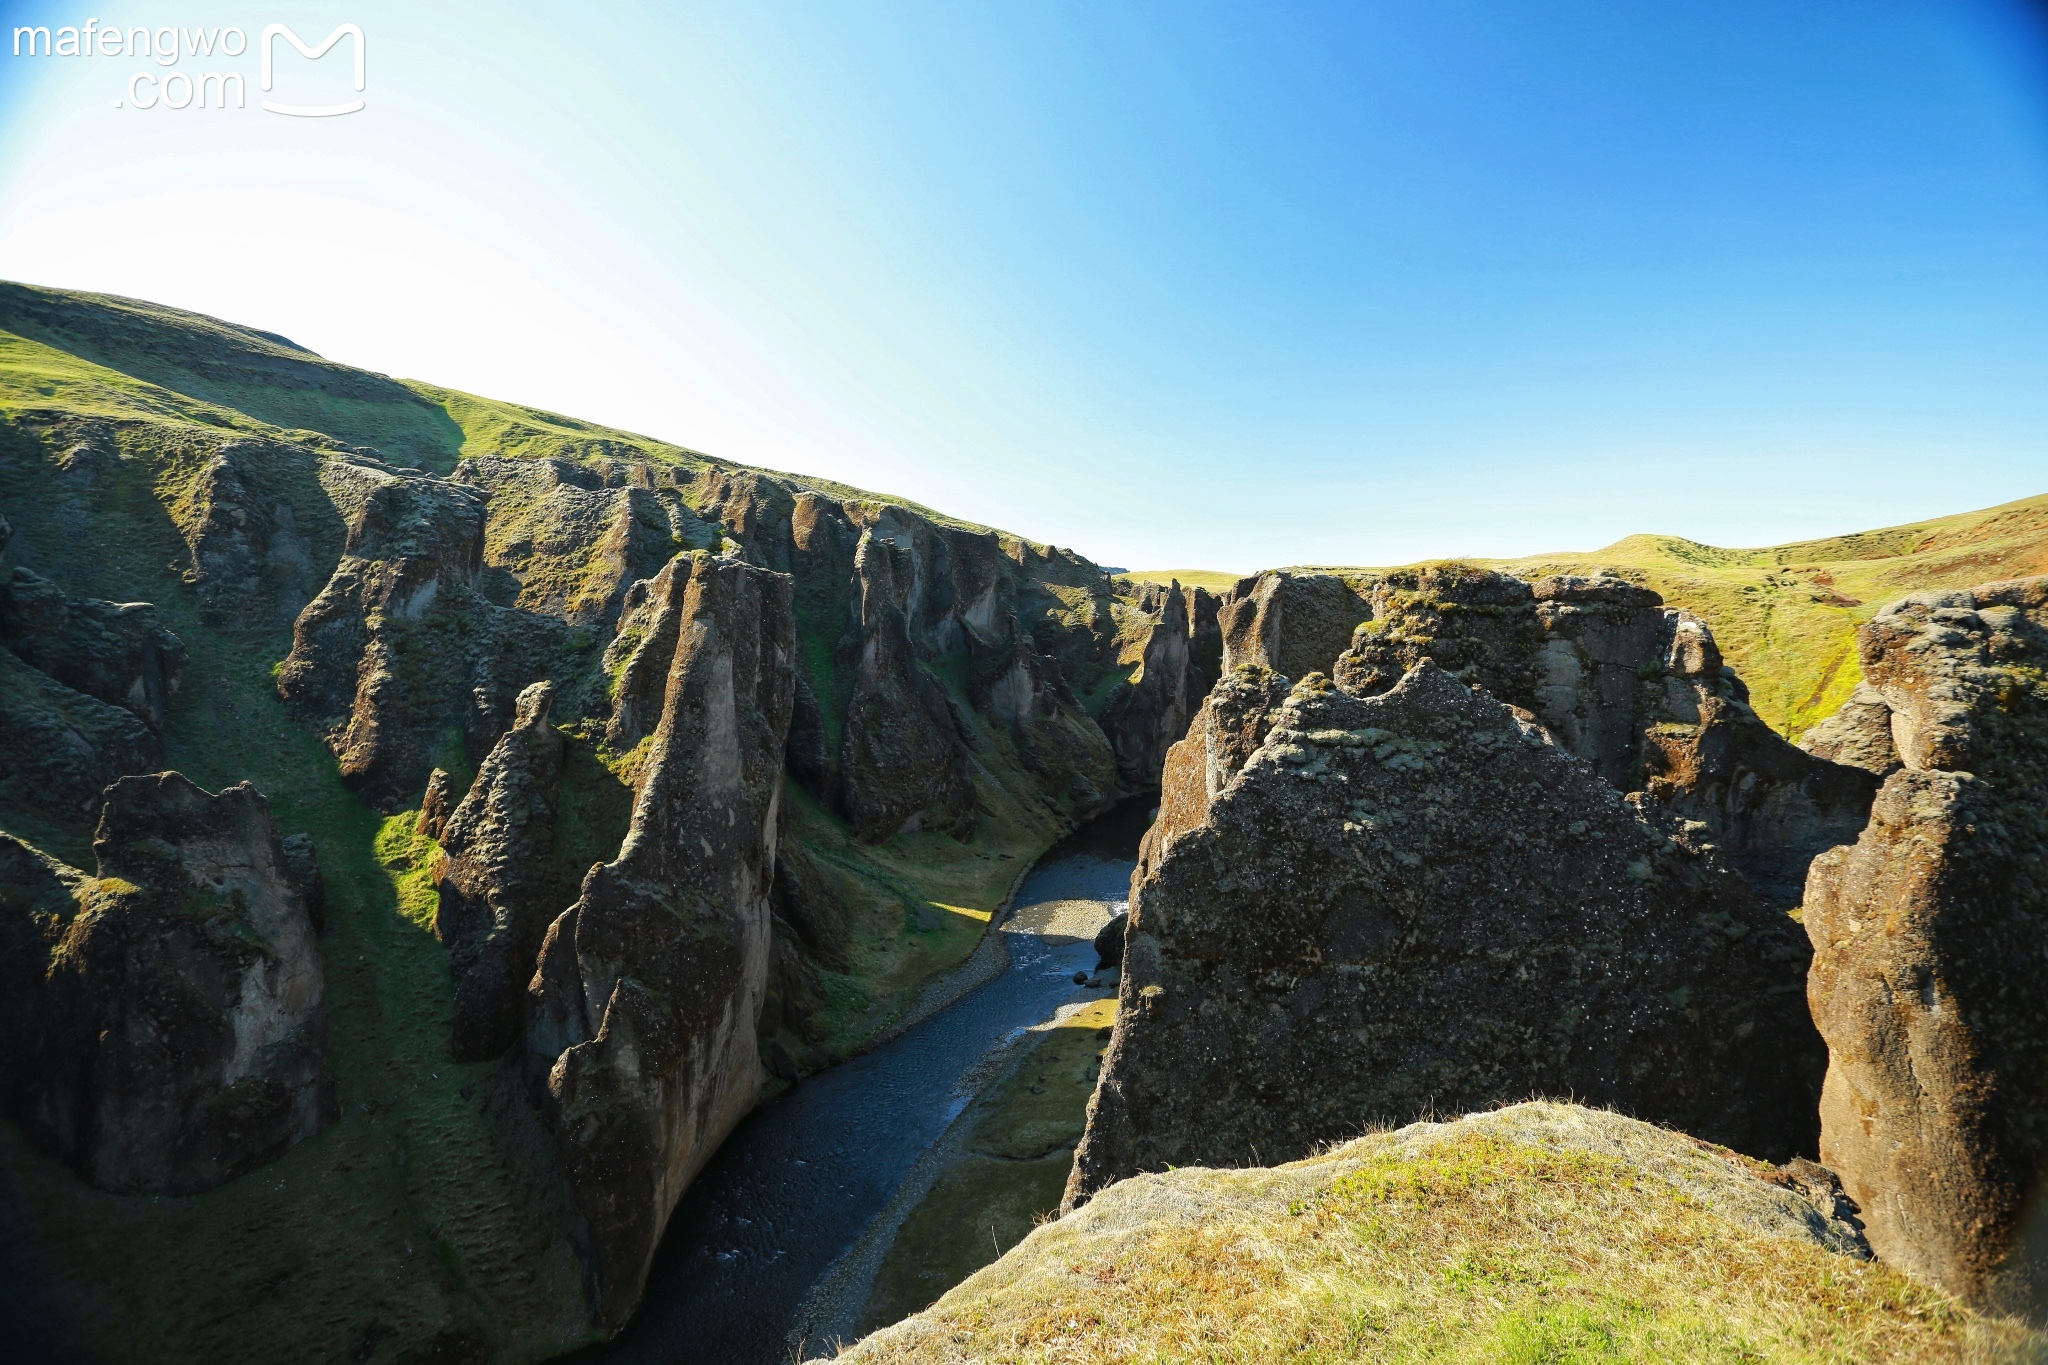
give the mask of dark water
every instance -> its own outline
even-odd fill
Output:
[[[1072,973],[1095,967],[1093,947],[1012,933],[1010,970],[888,1044],[809,1080],[755,1112],[738,1127],[677,1206],[653,1265],[643,1307],[619,1339],[573,1357],[579,1361],[784,1365],[791,1357],[787,1340],[804,1297],[830,1265],[853,1243],[967,1102],[955,1085],[976,1061],[1015,1032],[1041,1022],[1077,993]],[[1123,900],[1151,806],[1143,800],[1127,802],[1063,841],[1034,868],[1016,900],[1021,905],[1056,899]]]

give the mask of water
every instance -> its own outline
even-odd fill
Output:
[[[805,1081],[755,1112],[736,1129],[680,1202],[655,1258],[642,1308],[620,1337],[573,1359],[676,1365],[785,1365],[791,1357],[787,1339],[805,1295],[889,1201],[917,1161],[970,1100],[957,1083],[978,1060],[1019,1031],[1045,1020],[1078,993],[1072,974],[1095,967],[1092,945],[1011,932],[1009,970],[881,1048]],[[1029,875],[1017,899],[1018,906],[1065,898],[1123,902],[1150,804],[1132,800],[1061,842]]]

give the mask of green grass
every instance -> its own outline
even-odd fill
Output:
[[[32,1221],[95,1349],[112,1362],[328,1357],[366,1348],[375,1360],[436,1342],[472,1341],[513,1358],[538,1358],[585,1335],[580,1265],[561,1231],[551,1192],[509,1114],[495,1067],[449,1062],[450,981],[444,952],[431,933],[432,893],[419,864],[433,851],[404,815],[387,821],[349,794],[320,738],[285,715],[269,671],[288,643],[280,629],[244,635],[208,626],[175,571],[185,545],[154,491],[161,461],[148,457],[148,427],[127,431],[123,460],[97,490],[92,542],[64,536],[48,464],[0,460],[0,501],[28,544],[47,551],[36,565],[75,591],[123,600],[150,599],[192,655],[167,723],[167,762],[211,791],[247,778],[265,793],[283,832],[311,832],[326,879],[329,918],[322,939],[332,1068],[343,1110],[339,1122],[270,1165],[202,1196],[133,1199],[94,1192],[5,1126],[0,1169]],[[0,812],[0,823],[21,828],[19,812]]]
[[[971,1125],[959,1153],[906,1220],[879,1271],[858,1330],[868,1332],[926,1307],[950,1288],[992,1261],[1057,1211],[1093,1089],[1116,1001],[1102,998],[1046,1030],[962,1121]]]
[[[2048,1337],[2011,1322],[1985,1319],[1887,1267],[1834,1253],[1788,1228],[1758,1164],[1627,1119],[1556,1105],[1523,1105],[1475,1120],[1371,1137],[1304,1164],[1233,1172],[1192,1169],[1111,1187],[1084,1214],[1043,1227],[1011,1254],[955,1289],[924,1315],[856,1346],[851,1358],[867,1363],[1263,1361],[1486,1362],[1931,1362],[2036,1360]]]
[[[1874,531],[1755,549],[1727,549],[1665,535],[1636,535],[1594,552],[1543,554],[1516,560],[1468,560],[1532,579],[1548,574],[1614,572],[1657,590],[1669,604],[1690,610],[1708,622],[1727,661],[1741,673],[1759,716],[1794,740],[1840,707],[1862,677],[1854,643],[1857,628],[1885,604],[1916,590],[1970,586],[1990,580],[2048,573],[2048,495]]]
[[[1163,569],[1159,570],[1132,570],[1115,576],[1123,582],[1156,584],[1164,586],[1177,581],[1185,588],[1200,587],[1219,596],[1233,587],[1245,575],[1224,571],[1197,569]]]

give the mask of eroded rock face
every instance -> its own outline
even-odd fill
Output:
[[[1014,615],[1006,616],[995,639],[989,643],[976,631],[970,647],[970,701],[983,717],[1004,729],[1024,769],[1036,779],[1045,799],[1078,824],[1111,803],[1118,789],[1119,765],[1109,737],[1086,713],[1066,681],[1058,661],[1038,651]]]
[[[1101,724],[1116,754],[1118,778],[1126,788],[1143,789],[1157,781],[1169,748],[1183,736],[1207,689],[1192,666],[1190,618],[1185,595],[1176,581],[1160,598],[1158,621],[1144,644],[1140,672],[1102,713]]]
[[[1902,767],[1893,739],[1890,710],[1880,690],[1860,682],[1849,700],[1834,715],[1808,731],[1799,746],[1807,752],[1836,763],[1862,768],[1884,778]]]
[[[125,777],[109,788],[96,839],[97,877],[87,878],[44,862],[29,912],[49,946],[27,1050],[34,1059],[33,1079],[15,1088],[18,1115],[39,1144],[67,1159],[95,1186],[123,1193],[184,1193],[207,1189],[272,1159],[334,1118],[333,1084],[326,1073],[322,969],[312,922],[263,796],[246,783],[212,796],[176,773]],[[68,917],[61,904],[60,885],[77,907]]]
[[[1807,955],[1791,924],[1653,804],[1626,797],[1506,706],[1425,661],[1383,695],[1356,699],[1313,677],[1262,714],[1282,679],[1242,668],[1224,681],[1170,761],[1159,823],[1134,883],[1117,1025],[1069,1187],[1070,1205],[1138,1170],[1290,1160],[1377,1122],[1403,1123],[1430,1109],[1454,1112],[1543,1093],[1622,1109],[1755,1154],[1782,1158],[1812,1149],[1823,1051],[1799,998]]]
[[[404,809],[420,799],[438,747],[452,733],[485,750],[512,717],[515,696],[534,680],[561,668],[569,647],[565,623],[548,616],[496,607],[480,594],[485,497],[474,488],[358,457],[326,461],[321,480],[348,523],[346,550],[328,583],[297,618],[292,649],[277,677],[279,691],[296,715],[326,726],[345,781],[367,800],[385,810]]]
[[[73,597],[29,570],[0,561],[0,799],[73,820],[97,810],[101,791],[120,776],[162,768],[162,712],[186,659],[183,645],[156,621],[154,608],[144,603],[122,604]]]
[[[1657,593],[1617,578],[1550,577],[1533,584],[1496,572],[1451,563],[1389,574],[1372,586],[1367,618],[1333,673],[1340,688],[1367,697],[1390,687],[1423,657],[1528,713],[1619,791],[1645,791],[1682,817],[1706,824],[1719,851],[1761,890],[1782,901],[1796,900],[1809,861],[1821,851],[1854,837],[1866,820],[1876,782],[1866,771],[1806,754],[1784,740],[1750,710],[1704,622],[1686,612],[1664,608]]]
[[[169,699],[176,690],[187,658],[182,642],[158,622],[155,608],[147,603],[120,603],[69,597],[55,584],[17,566],[7,582],[5,569],[0,567],[0,642],[21,660],[74,690],[129,710],[161,732]]]
[[[447,821],[440,840],[445,856],[439,867],[436,934],[447,947],[455,983],[452,1048],[456,1061],[479,1061],[502,1055],[518,1036],[526,986],[548,925],[562,907],[550,899],[552,880],[549,860],[558,805],[563,742],[548,720],[554,685],[541,681],[520,694],[514,726],[498,739],[468,792]]]
[[[941,683],[921,666],[911,641],[906,603],[915,604],[922,581],[915,574],[899,582],[899,558],[911,569],[917,562],[871,531],[863,536],[855,560],[859,619],[859,645],[845,724],[841,763],[843,808],[858,837],[874,842],[918,829],[970,837],[979,812],[967,761],[967,738]]]
[[[1862,1208],[1870,1242],[1881,1258],[1978,1303],[2009,1311],[2048,1312],[2048,1229],[2026,1230],[2048,1180],[2048,826],[2048,695],[2040,671],[2048,657],[2048,577],[1909,597],[1882,610],[1858,635],[1866,682],[1826,736],[1882,763],[1878,734],[1888,734],[1899,769],[1886,778],[1862,838],[1814,861],[1803,914],[1815,953],[1808,995],[1831,1058],[1821,1105],[1823,1158]]]
[[[529,1053],[544,1075],[546,1101],[591,1267],[597,1320],[608,1331],[621,1326],[636,1303],[662,1228],[683,1190],[725,1135],[755,1102],[764,1077],[757,1034],[772,959],[771,898],[784,747],[792,705],[794,636],[789,578],[733,560],[697,554],[660,585],[674,602],[677,629],[662,711],[639,782],[631,830],[616,860],[591,870],[577,902],[550,926],[530,989]]]
[[[1358,580],[1333,574],[1270,570],[1238,582],[1221,601],[1216,612],[1221,640],[1220,668],[1225,673],[1247,664],[1268,667],[1288,677],[1301,678],[1312,672],[1330,673],[1338,656],[1350,647],[1355,628],[1370,615],[1370,606]]]

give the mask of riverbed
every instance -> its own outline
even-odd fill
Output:
[[[1075,985],[1074,974],[1094,969],[1093,929],[1125,905],[1136,849],[1150,818],[1149,802],[1128,801],[1063,841],[1038,862],[1019,889],[1013,914],[997,928],[1009,950],[1009,968],[892,1041],[806,1081],[757,1110],[735,1130],[680,1202],[656,1256],[641,1309],[619,1338],[574,1359],[674,1365],[786,1365],[800,1344],[816,1352],[825,1344],[804,1312],[865,1292],[857,1282],[821,1295],[821,1282],[867,1232],[994,1071],[987,1061],[1066,1006],[1100,992]]]

